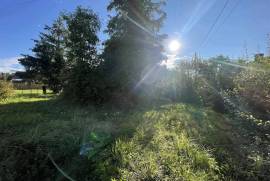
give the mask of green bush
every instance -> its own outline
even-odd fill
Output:
[[[13,95],[13,88],[11,84],[9,82],[0,80],[0,101],[4,101],[6,100]]]
[[[94,69],[89,68],[86,63],[86,65],[84,66],[78,66],[74,67],[68,78],[67,84],[65,85],[64,86],[63,96],[68,100],[83,104],[100,104],[104,102],[105,99],[106,101],[107,92],[104,80],[101,76],[99,71]]]
[[[269,69],[270,71],[270,67],[268,64],[268,68],[267,70],[267,65],[261,65],[259,66],[253,65],[248,67],[250,68],[247,70],[242,71],[239,75],[235,77],[234,81],[236,85],[236,87],[235,92],[238,97],[238,99],[240,99],[256,112],[258,112],[265,115],[269,114],[270,108],[270,74]]]

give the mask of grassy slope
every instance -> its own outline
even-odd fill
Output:
[[[137,130],[132,138],[127,140],[118,140],[114,148],[114,154],[119,162],[119,167],[120,179],[125,180],[188,180],[192,181],[207,180],[219,180],[221,177],[220,170],[218,165],[210,151],[197,144],[199,139],[201,139],[197,128],[202,123],[209,118],[205,111],[188,105],[180,104],[163,106],[158,109],[144,113],[144,120]],[[193,140],[197,138],[197,141]]]
[[[77,180],[109,180],[110,178],[136,180],[140,179],[153,180],[182,180],[209,180],[230,179],[237,180],[246,179],[249,172],[242,174],[243,170],[254,168],[243,168],[241,161],[246,159],[245,150],[240,146],[248,140],[242,139],[232,120],[210,110],[183,104],[164,105],[156,108],[142,108],[131,111],[123,111],[101,108],[97,110],[91,106],[83,108],[68,104],[57,99],[53,95],[43,96],[41,92],[17,91],[16,95],[7,102],[0,104],[0,174],[3,180],[14,180],[19,178],[25,180],[45,180],[46,178],[56,180],[64,180],[62,174],[56,169],[47,156],[49,152],[56,163],[69,175]],[[93,140],[93,133],[102,133],[111,137],[109,146],[103,147],[95,154],[88,153],[89,158],[79,155],[81,145]],[[94,135],[94,139],[100,138]]]
[[[118,175],[116,178],[120,180],[188,180],[192,181],[203,180],[269,180],[269,164],[259,153],[261,147],[255,147],[252,139],[244,135],[248,132],[241,123],[235,120],[206,108],[195,107],[191,105],[183,104],[171,104],[162,106],[154,110],[145,112],[143,118],[134,135],[131,139],[121,139],[117,141],[114,150],[114,156],[118,162]]]

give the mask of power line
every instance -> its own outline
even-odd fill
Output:
[[[232,8],[230,12],[228,14],[224,19],[223,21],[217,29],[217,31],[222,27],[229,18],[234,11],[236,10],[239,5],[241,1],[242,0],[238,0]]]
[[[208,39],[209,39],[210,35],[212,32],[217,23],[222,15],[224,11],[228,5],[229,4],[229,0],[226,0],[226,1],[223,6],[220,12],[216,18],[214,22],[207,33],[200,46],[199,49],[203,47],[202,46],[206,44]]]

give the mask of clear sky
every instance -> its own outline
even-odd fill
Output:
[[[223,54],[235,58],[244,56],[246,48],[250,58],[258,51],[266,53],[267,37],[267,33],[270,33],[270,1],[268,0],[172,0],[168,0],[167,5],[164,9],[167,13],[167,17],[162,32],[167,34],[173,39],[178,39],[182,45],[180,52],[180,56],[191,56],[194,52],[198,52],[202,57],[208,57]],[[0,7],[0,71],[15,70],[19,68],[16,59],[22,54],[31,53],[30,48],[34,46],[32,39],[37,39],[45,24],[50,25],[62,10],[70,11],[74,10],[76,6],[80,5],[89,7],[95,11],[100,17],[103,30],[106,26],[108,18],[108,12],[105,10],[109,0],[1,0]],[[105,40],[107,36],[100,32],[100,39]]]

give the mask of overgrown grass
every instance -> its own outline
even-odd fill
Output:
[[[116,171],[115,176],[115,180],[268,180],[269,176],[267,173],[268,165],[267,158],[259,154],[261,149],[260,147],[255,148],[250,144],[254,144],[252,139],[245,137],[244,129],[241,124],[225,115],[215,112],[207,108],[203,108],[185,104],[171,104],[140,113],[144,115],[132,138],[126,138],[118,139],[114,146],[112,154],[113,160],[109,165],[113,164]]]
[[[49,153],[64,171],[70,176],[80,180],[91,176],[92,169],[96,166],[85,156],[81,156],[79,153],[82,145],[89,142],[89,137],[92,132],[101,132],[106,134],[113,138],[121,134],[132,133],[137,124],[136,120],[130,120],[125,118],[128,114],[114,110],[101,108],[97,110],[93,107],[81,107],[64,102],[56,97],[52,94],[42,95],[40,91],[22,91],[17,91],[14,97],[0,104],[0,148],[0,180],[46,180],[47,178],[55,180],[63,180],[62,174],[55,168],[47,157]]]
[[[160,109],[146,112],[141,125],[137,129],[135,134],[132,138],[127,140],[123,139],[118,140],[115,145],[113,154],[119,163],[118,170],[120,176],[116,179],[123,180],[185,180],[189,181],[206,180],[219,180],[221,177],[219,167],[212,154],[211,151],[197,144],[195,140],[195,135],[199,136],[198,134],[194,134],[192,128],[187,128],[196,122],[192,116],[196,116],[189,113],[187,110],[194,110],[194,107],[181,104],[177,105],[162,106]]]
[[[48,157],[49,154],[57,166],[75,180],[197,180],[266,180],[270,177],[267,171],[268,167],[265,159],[265,155],[259,154],[260,148],[254,148],[249,150],[251,141],[245,137],[246,131],[239,123],[225,115],[220,114],[208,109],[185,104],[172,104],[154,107],[138,107],[128,111],[109,108],[83,107],[64,102],[53,94],[42,95],[41,91],[34,90],[22,91],[17,91],[15,96],[0,104],[0,180],[65,180],[63,174],[59,171]]]

